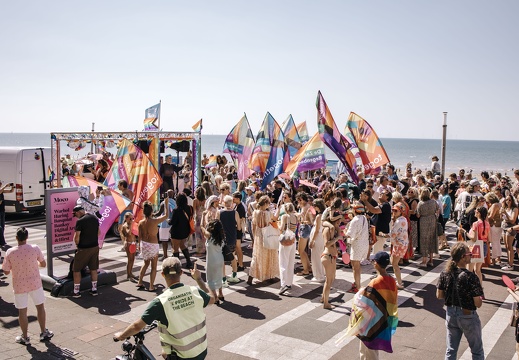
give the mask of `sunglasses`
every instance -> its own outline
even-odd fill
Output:
[[[469,253],[465,253],[464,256],[468,256],[471,257],[474,255],[472,253],[468,252]]]
[[[373,188],[373,186],[367,186],[367,188]]]

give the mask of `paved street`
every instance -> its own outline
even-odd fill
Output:
[[[206,308],[210,359],[358,359],[359,339],[347,338],[339,344],[335,344],[348,325],[348,313],[353,295],[346,292],[350,287],[353,277],[350,269],[339,268],[331,295],[336,308],[331,311],[322,309],[319,299],[321,284],[296,276],[296,284],[286,296],[278,296],[279,284],[256,284],[251,288],[245,283],[247,273],[238,273],[243,281],[224,289],[225,301],[223,305]],[[56,334],[50,343],[38,343],[39,332],[33,304],[29,306],[29,331],[33,345],[26,347],[15,343],[14,338],[20,333],[11,285],[11,277],[0,272],[0,359],[110,359],[121,353],[120,344],[112,341],[112,334],[140,316],[150,300],[158,294],[137,290],[134,284],[125,280],[125,254],[118,251],[121,247],[120,241],[110,237],[101,251],[101,268],[116,272],[119,284],[99,288],[99,296],[95,298],[84,292],[82,298],[53,298],[46,292],[47,326]],[[421,269],[414,262],[402,268],[406,290],[399,292],[399,324],[393,339],[394,354],[381,353],[381,358],[416,359],[426,356],[428,360],[443,359],[445,348],[444,308],[435,296],[435,284],[449,254],[442,251],[433,268]],[[502,270],[496,267],[483,269],[486,301],[478,312],[483,325],[484,347],[487,359],[515,359],[515,347],[514,330],[508,325],[511,313],[511,299],[501,281]],[[30,232],[28,242],[38,244],[45,253],[45,221],[43,217],[7,216],[6,239],[10,245],[15,245],[14,232],[18,226],[26,226]],[[159,357],[160,351],[157,333],[155,329],[146,337],[145,344]],[[54,260],[55,274],[64,276],[68,270],[68,255],[61,260]],[[459,354],[461,359],[471,359],[467,344],[463,339]],[[369,265],[363,267],[362,281],[366,285],[374,269]],[[161,276],[157,276],[158,292],[163,289],[164,283]],[[184,283],[195,284],[189,276],[184,276]],[[246,262],[250,261],[250,253],[245,244]],[[134,273],[138,271],[143,260],[137,260]],[[201,258],[197,265],[203,272],[204,262]],[[514,270],[509,276],[518,276]]]

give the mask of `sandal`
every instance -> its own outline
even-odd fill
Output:
[[[402,284],[398,284],[397,282],[396,286],[398,290],[403,290],[404,289],[404,285]]]
[[[136,286],[138,290],[141,290],[145,288],[144,284],[137,284]]]
[[[312,273],[297,272],[299,273],[294,274],[297,276],[308,276]]]

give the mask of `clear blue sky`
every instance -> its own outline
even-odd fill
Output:
[[[452,139],[516,140],[517,119],[519,112],[519,40],[519,0],[354,1],[264,1],[4,1],[0,2],[0,85],[1,132],[33,132],[90,131],[92,121],[97,131],[131,131],[141,129],[145,109],[162,99],[161,127],[165,130],[191,131],[191,125],[203,117],[205,134],[227,134],[245,111],[255,135],[267,111],[281,124],[290,113],[298,123],[306,119],[311,133],[316,131],[316,94],[321,90],[342,132],[350,111],[358,113],[372,124],[380,137],[441,138],[443,111],[448,111],[448,137]]]

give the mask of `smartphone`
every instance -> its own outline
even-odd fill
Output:
[[[103,187],[102,186],[98,186],[97,189],[97,190],[102,191],[103,189]]]

